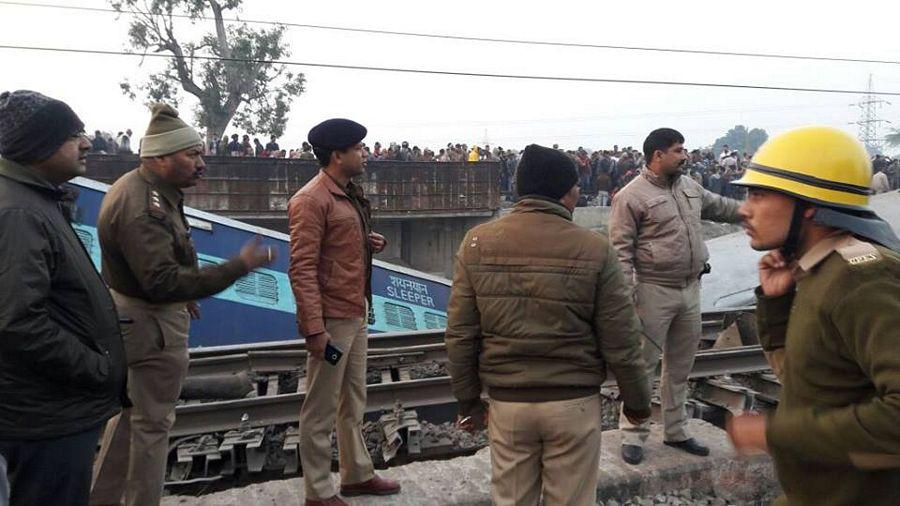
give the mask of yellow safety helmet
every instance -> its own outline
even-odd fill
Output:
[[[809,126],[791,130],[770,139],[762,145],[753,157],[743,177],[731,183],[740,186],[765,188],[783,192],[815,204],[860,211],[871,211],[868,205],[872,172],[872,168],[869,156],[863,145],[856,139],[840,129],[822,126]]]

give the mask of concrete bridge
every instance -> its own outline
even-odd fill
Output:
[[[358,179],[372,203],[376,229],[389,239],[389,247],[379,255],[379,259],[450,277],[452,270],[453,255],[468,229],[494,217],[499,213],[501,197],[499,185],[501,165],[496,162],[458,163],[372,161],[368,164],[366,173]],[[205,157],[207,168],[204,178],[197,186],[186,191],[185,204],[192,207],[249,223],[287,233],[287,205],[289,198],[319,171],[316,161],[290,159],[219,157]],[[87,161],[87,177],[111,184],[120,176],[139,165],[139,158],[135,155],[90,155]]]

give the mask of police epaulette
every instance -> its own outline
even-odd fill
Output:
[[[166,216],[166,211],[163,207],[159,193],[156,190],[152,189],[149,192],[148,214],[156,218],[160,219],[164,219]]]
[[[858,239],[854,237],[850,239],[847,243],[836,250],[846,262],[852,265],[858,265],[881,260],[882,256],[876,247],[872,244]]]

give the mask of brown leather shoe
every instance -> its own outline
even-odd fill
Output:
[[[372,479],[362,483],[343,485],[341,487],[341,495],[345,496],[372,495],[390,495],[399,493],[401,488],[398,482],[375,475]]]
[[[346,502],[341,499],[338,495],[336,495],[326,499],[305,499],[305,506],[350,506]]]

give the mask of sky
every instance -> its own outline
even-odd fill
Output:
[[[856,135],[861,95],[627,84],[532,81],[491,78],[418,75],[295,66],[307,76],[307,91],[294,101],[281,147],[299,147],[312,125],[331,117],[350,117],[369,127],[368,143],[400,141],[437,150],[449,142],[521,148],[530,143],[599,149],[615,145],[639,147],[649,131],[664,126],[681,130],[689,148],[708,146],[736,124],[765,129],[770,135],[805,124],[833,125]],[[821,2],[759,0],[751,3],[630,1],[576,1],[530,2],[458,0],[454,2],[390,1],[307,2],[298,0],[245,0],[238,17],[297,23],[482,37],[723,51],[777,53],[880,60],[900,60],[900,41],[895,30],[900,4],[862,0],[830,7]],[[507,74],[705,82],[865,90],[871,73],[876,91],[900,92],[900,65],[771,59],[441,40],[288,27],[286,37],[292,61]],[[123,79],[141,80],[161,67],[161,62],[126,56],[107,56],[0,49],[0,90],[33,89],[68,102],[92,131],[97,129],[114,133],[130,127],[138,138],[145,130],[150,115],[142,100],[131,101],[118,88]],[[6,5],[0,3],[0,44],[119,51],[125,48],[129,17],[102,13]],[[879,116],[900,126],[900,96],[887,97]],[[183,22],[177,27],[185,40],[212,28],[209,22],[193,27]],[[104,0],[46,0],[58,4],[108,8]],[[185,93],[181,113],[192,120],[193,101]]]

